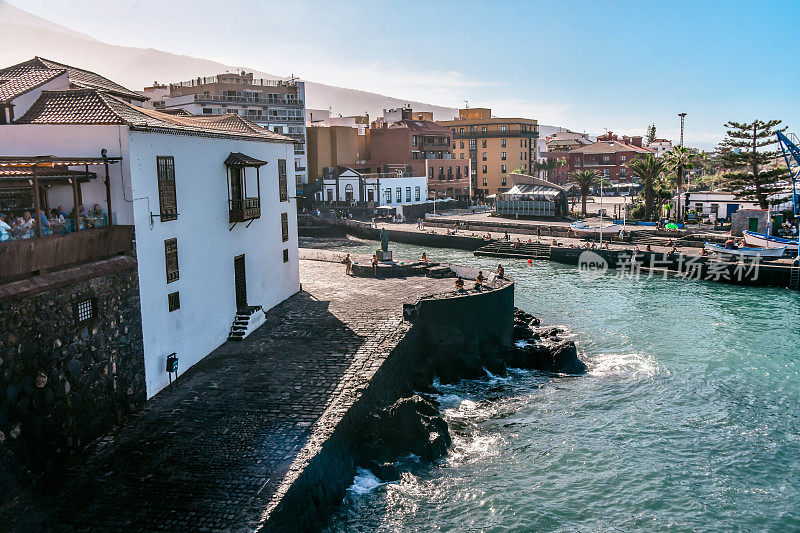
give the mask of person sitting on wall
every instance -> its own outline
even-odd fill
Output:
[[[478,291],[482,291],[482,287],[484,282],[485,282],[486,278],[483,276],[482,271],[479,271],[474,288]]]
[[[501,264],[498,264],[497,271],[497,277],[500,279],[504,279],[504,269]]]
[[[505,241],[509,241],[510,239],[509,234],[506,232],[504,232],[504,239]]]
[[[373,269],[373,274],[377,279],[377,272],[378,264],[377,255],[373,254],[371,262]]]
[[[423,263],[427,263],[428,261],[427,255],[424,251],[422,254],[421,260]]]
[[[677,254],[678,252],[676,247],[674,245],[669,252],[670,255]]]
[[[455,281],[455,283],[456,291],[460,293],[465,292],[466,292],[464,288],[464,282],[463,278],[459,276]]]
[[[645,251],[650,252],[652,251],[651,245],[647,244],[649,245],[646,245]]]

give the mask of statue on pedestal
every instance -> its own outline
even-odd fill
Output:
[[[380,235],[381,248],[376,251],[378,260],[387,262],[392,261],[392,252],[388,250],[389,240],[388,233],[385,228],[381,228]]]

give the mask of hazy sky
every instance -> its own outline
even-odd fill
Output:
[[[706,147],[722,138],[724,121],[780,118],[800,134],[800,1],[702,1],[651,2],[581,1],[386,2],[223,0],[9,0],[25,10],[113,44],[155,48],[255,68],[278,75],[297,74],[305,79],[447,106],[491,107],[497,116],[521,116],[590,133],[601,133],[606,129],[629,134],[642,133],[649,122],[655,122],[659,135],[678,140],[680,111],[686,112],[686,140]]]

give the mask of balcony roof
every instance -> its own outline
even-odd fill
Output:
[[[267,162],[257,159],[239,152],[231,152],[224,162],[227,166],[259,167],[267,164]]]

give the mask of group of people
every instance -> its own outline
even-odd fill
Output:
[[[66,233],[75,228],[75,212],[69,213],[60,204],[58,208],[50,209],[48,213],[39,209],[37,218],[28,210],[23,211],[21,215],[17,215],[0,213],[0,242],[9,240],[28,239],[36,237],[40,226],[43,235],[50,235],[56,233]],[[79,203],[78,212],[81,222],[80,229],[99,227],[105,227],[108,223],[107,216],[96,203],[90,211]]]

